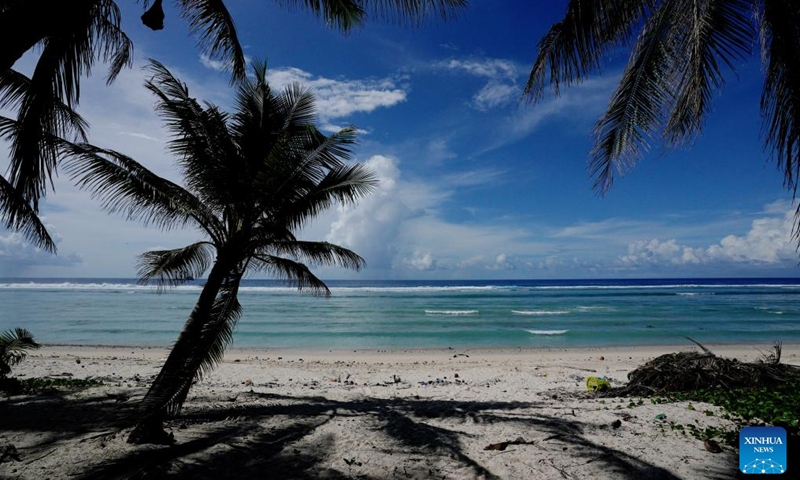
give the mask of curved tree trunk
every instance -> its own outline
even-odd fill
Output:
[[[85,11],[99,0],[24,0],[9,8],[0,14],[0,72],[11,68],[24,54],[45,38],[56,34],[66,29],[77,19],[85,17]]]
[[[177,414],[200,368],[200,360],[208,352],[215,339],[209,332],[215,319],[212,313],[217,299],[222,288],[234,281],[237,287],[241,277],[235,263],[223,261],[218,257],[210,272],[199,298],[161,370],[143,399],[138,410],[137,424],[128,439],[128,443],[172,443],[172,437],[163,430],[163,421],[171,414]]]

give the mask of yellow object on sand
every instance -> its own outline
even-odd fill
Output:
[[[605,390],[611,387],[611,382],[605,379],[599,378],[594,376],[590,376],[586,378],[586,387],[588,391],[595,392]]]

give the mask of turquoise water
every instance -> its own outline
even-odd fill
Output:
[[[716,279],[712,280],[485,281],[451,282],[330,282],[334,294],[329,298],[313,297],[265,280],[246,280],[239,296],[245,312],[236,329],[235,347],[277,348],[290,347],[335,349],[350,348],[517,347],[547,347],[685,344],[684,335],[707,343],[800,343],[800,279]],[[107,279],[0,279],[0,331],[20,325],[32,331],[44,343],[167,346],[176,338],[199,293],[200,285],[189,285],[159,294],[151,287],[137,286],[133,280]]]

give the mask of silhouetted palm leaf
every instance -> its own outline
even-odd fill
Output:
[[[18,327],[11,330],[5,331],[0,336],[0,378],[4,377],[11,371],[10,367],[18,364],[27,356],[27,350],[37,349],[41,346],[33,340],[33,335],[28,330]]]
[[[763,136],[767,150],[773,153],[784,174],[787,186],[796,192],[800,173],[800,2],[787,0],[569,0],[564,19],[552,26],[539,43],[537,55],[523,96],[532,102],[541,99],[548,76],[550,87],[557,96],[565,86],[582,81],[604,64],[606,54],[633,38],[633,32],[639,32],[621,80],[606,111],[597,124],[589,168],[598,192],[604,194],[611,187],[615,171],[622,173],[645,155],[654,141],[672,147],[690,142],[700,133],[713,96],[724,84],[725,67],[733,71],[737,62],[748,54],[759,30],[765,79],[761,102]]]
[[[169,250],[157,250],[145,252],[139,256],[138,266],[139,264],[138,275],[141,282],[146,284],[152,281],[160,287],[169,286],[176,286],[202,276],[208,269],[213,262],[213,245],[208,242],[198,242],[185,247]]]

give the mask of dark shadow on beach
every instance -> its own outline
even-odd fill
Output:
[[[552,416],[529,413],[542,405],[529,402],[483,402],[405,398],[338,401],[319,396],[297,397],[265,393],[243,392],[224,403],[188,402],[184,414],[166,424],[176,434],[177,444],[166,447],[138,448],[117,459],[101,464],[89,465],[81,478],[161,478],[240,479],[261,478],[294,479],[395,478],[399,479],[466,476],[489,479],[501,478],[471,452],[466,451],[462,440],[470,435],[454,428],[452,424],[481,424],[510,423],[537,436],[529,447],[543,449],[552,454],[536,467],[552,473],[551,478],[575,478],[569,472],[571,466],[591,463],[593,468],[619,479],[677,479],[671,472],[620,451],[588,440],[585,433],[592,426],[566,416]],[[43,436],[40,444],[24,453],[29,460],[47,451],[57,441],[79,438],[87,442],[101,441],[111,435],[123,435],[136,405],[136,401],[119,396],[103,394],[93,395],[90,390],[78,400],[61,394],[14,398],[0,402],[1,431],[35,431]],[[332,458],[336,429],[351,428],[349,421],[367,422],[359,427],[377,431],[387,438],[386,447],[375,450],[374,455],[406,455],[414,458],[391,472],[387,467],[381,475],[359,473],[359,459]],[[736,464],[724,471],[704,473],[717,480],[736,476]],[[570,465],[554,460],[572,458]]]

